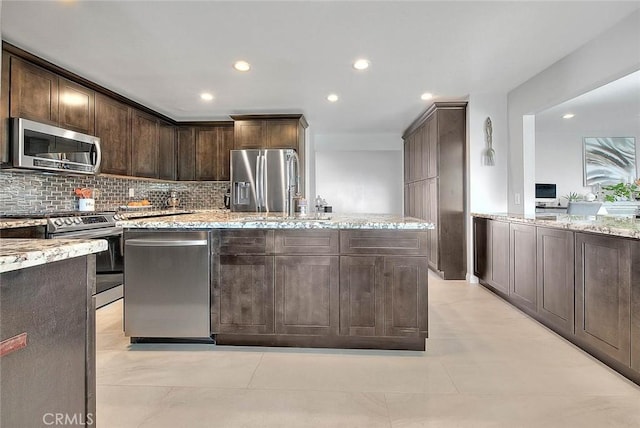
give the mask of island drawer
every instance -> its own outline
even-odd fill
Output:
[[[364,254],[395,255],[416,256],[427,256],[427,232],[422,230],[344,230],[340,232],[340,249],[341,254],[359,255]]]
[[[229,230],[222,229],[220,232],[220,247],[219,254],[224,255],[257,254],[266,254],[273,253],[274,239],[274,230],[257,229]]]
[[[275,233],[275,254],[338,254],[339,248],[339,234],[337,230],[312,230],[307,229],[303,230],[277,230]]]

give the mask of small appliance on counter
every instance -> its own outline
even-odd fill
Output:
[[[178,192],[174,190],[173,190],[171,191],[170,192],[169,197],[166,201],[166,205],[170,208],[176,209],[175,208],[179,207],[180,203],[180,199],[178,197]]]

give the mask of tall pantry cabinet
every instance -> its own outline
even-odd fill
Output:
[[[404,143],[404,213],[408,216],[420,218],[435,224],[435,229],[429,232],[429,267],[445,279],[465,279],[466,269],[465,196],[466,103],[456,102],[436,102],[412,123],[403,135]]]

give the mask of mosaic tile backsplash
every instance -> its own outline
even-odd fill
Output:
[[[8,171],[0,171],[0,215],[25,214],[47,211],[72,211],[78,209],[78,199],[74,194],[74,189],[80,187],[96,189],[96,211],[112,211],[132,200],[148,199],[155,208],[165,208],[170,191],[177,191],[180,199],[180,209],[210,209],[223,208],[223,200],[224,194],[229,186],[229,182],[182,182],[141,179],[106,175],[90,176],[73,176],[49,174],[34,172]],[[129,188],[134,188],[135,197],[129,198]]]

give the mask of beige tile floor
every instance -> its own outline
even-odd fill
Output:
[[[130,345],[122,332],[122,302],[117,302],[97,311],[97,423],[99,428],[160,427],[395,427],[640,427],[640,388],[551,332],[481,287],[464,281],[442,281],[430,275],[429,294],[430,335],[426,352],[398,351],[320,350],[287,348],[219,347],[207,345]]]

